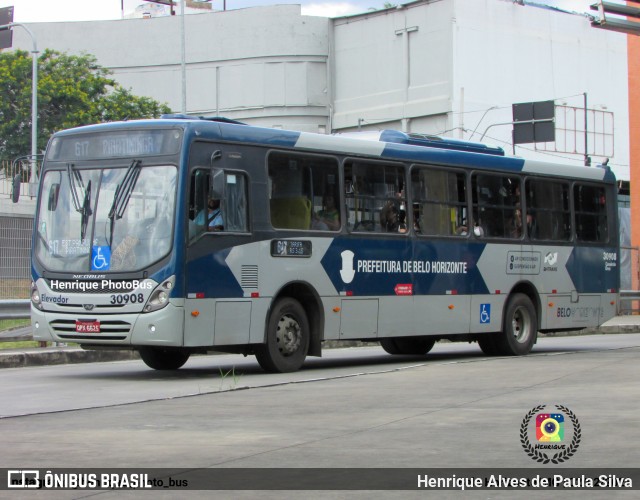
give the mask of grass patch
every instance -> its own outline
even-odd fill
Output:
[[[20,349],[40,347],[40,342],[34,341],[13,341],[9,342],[0,342],[0,350],[5,349]]]
[[[0,331],[10,330],[16,328],[25,327],[30,325],[30,319],[6,319],[4,320],[0,320]]]

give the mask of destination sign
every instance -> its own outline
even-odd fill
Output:
[[[310,257],[312,253],[312,246],[311,241],[305,240],[272,240],[271,245],[271,255],[274,257]]]
[[[167,130],[124,130],[96,133],[88,133],[58,137],[54,138],[47,152],[47,159],[54,161],[72,161],[114,158],[124,158],[176,154],[180,149],[182,131],[177,129]]]

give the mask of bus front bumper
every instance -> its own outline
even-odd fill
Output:
[[[184,308],[174,305],[170,302],[167,306],[160,310],[149,313],[136,313],[117,315],[95,315],[88,316],[71,313],[63,313],[40,310],[31,305],[31,321],[34,340],[39,341],[62,342],[71,342],[81,344],[120,346],[131,346],[146,345],[180,347],[184,344],[183,332],[184,322]]]

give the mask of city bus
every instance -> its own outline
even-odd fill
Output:
[[[506,157],[501,148],[458,140],[386,130],[363,136],[317,134],[255,127],[223,118],[209,119],[172,115],[158,119],[94,125],[58,132],[50,139],[42,166],[33,235],[31,311],[34,340],[78,344],[87,349],[133,349],[154,370],[178,370],[192,354],[214,351],[255,355],[261,367],[270,373],[300,370],[307,356],[321,356],[324,341],[377,341],[390,355],[426,355],[438,340],[476,342],[486,355],[527,355],[541,332],[572,330],[598,326],[615,315],[619,292],[616,180],[609,167],[579,167]]]

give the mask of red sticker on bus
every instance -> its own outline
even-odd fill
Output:
[[[401,296],[406,296],[413,295],[413,285],[411,284],[396,284],[395,288],[394,289],[396,295]]]

